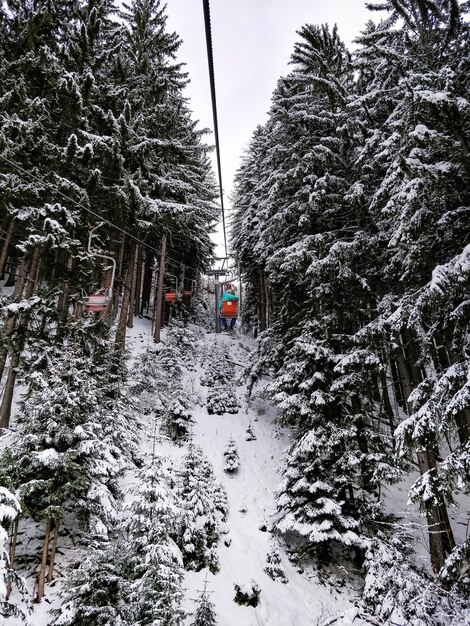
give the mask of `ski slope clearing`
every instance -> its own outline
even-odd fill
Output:
[[[248,337],[239,334],[207,333],[199,339],[196,351],[198,358],[193,370],[185,371],[185,387],[192,389],[195,402],[192,441],[201,448],[212,465],[216,479],[223,485],[228,497],[229,513],[225,532],[219,546],[220,571],[213,575],[206,569],[196,572],[187,572],[185,580],[185,608],[189,614],[194,611],[194,601],[204,587],[205,581],[217,615],[218,624],[225,626],[306,626],[333,624],[344,626],[365,624],[354,604],[355,596],[353,589],[348,590],[339,578],[336,587],[331,582],[321,583],[315,570],[304,570],[290,561],[281,544],[269,531],[270,519],[276,508],[275,489],[280,479],[278,470],[290,443],[288,434],[275,424],[276,410],[255,395],[251,400],[247,400],[247,386],[243,379],[244,367],[249,365],[250,351],[255,345]],[[210,357],[221,349],[226,355],[226,362],[219,365],[225,369],[228,365],[227,383],[235,383],[239,408],[236,414],[209,414],[207,410],[207,397],[209,388],[200,384]],[[257,607],[241,606],[234,602],[236,584],[249,591],[254,586],[261,590]],[[239,457],[239,467],[234,475],[224,471],[224,449],[231,438],[235,441]],[[268,554],[274,550],[280,556],[279,568],[284,573],[286,582],[272,579],[264,570],[268,565]],[[169,442],[162,442],[158,445],[161,453],[170,457],[176,465],[185,450]],[[152,436],[152,424],[148,433],[149,446]],[[184,624],[193,623],[190,614]]]

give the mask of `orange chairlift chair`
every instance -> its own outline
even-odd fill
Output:
[[[222,318],[228,319],[232,319],[237,317],[238,313],[238,306],[239,300],[223,300],[221,304],[220,314]],[[227,281],[224,281],[223,285],[231,286],[232,279]]]

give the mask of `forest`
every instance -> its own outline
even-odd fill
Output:
[[[342,572],[345,581],[354,580],[363,624],[470,625],[470,537],[468,536],[470,486],[470,2],[460,0],[382,0],[369,3],[371,18],[348,51],[335,25],[306,24],[297,33],[290,73],[278,79],[266,124],[257,126],[237,171],[228,230],[232,258],[239,269],[244,302],[239,327],[254,341],[249,357],[237,337],[214,345],[207,277],[215,253],[212,237],[221,214],[208,130],[199,130],[183,93],[190,78],[175,57],[181,40],[168,30],[162,0],[8,0],[0,4],[0,614],[8,623],[58,626],[232,626],[217,621],[205,582],[192,616],[184,609],[184,582],[188,572],[224,572],[218,553],[225,525],[230,522],[229,497],[193,437],[201,390],[207,393],[207,414],[231,416],[265,401],[276,413],[275,426],[289,434],[289,447],[274,492],[275,505],[267,525],[276,549],[270,553],[269,576],[286,589],[277,550],[287,554],[299,572],[316,571],[324,587]],[[397,485],[408,485],[404,504],[420,514],[428,551],[426,562],[415,557],[413,530],[385,498]],[[79,548],[68,567],[60,566],[61,603],[47,619],[30,622],[34,605],[43,604],[58,577],[56,564]],[[153,345],[133,354],[129,339],[136,324],[148,324]],[[176,446],[179,470],[157,452],[157,431]],[[237,445],[232,434],[224,451],[224,473],[238,474]],[[233,382],[227,359],[248,359],[240,378]],[[20,539],[27,530],[35,533],[28,554]],[[136,477],[133,495],[126,494],[124,483],[129,473]],[[306,624],[351,624],[335,618]],[[253,586],[250,608],[264,592]],[[141,432],[151,425],[144,454]],[[171,289],[177,295],[171,304],[161,294]],[[105,303],[93,310],[92,297]]]

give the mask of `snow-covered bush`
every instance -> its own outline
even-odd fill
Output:
[[[271,579],[279,581],[287,584],[288,580],[284,571],[282,568],[281,559],[279,552],[273,544],[270,550],[267,555],[266,558],[267,563],[264,571]]]
[[[235,387],[225,382],[224,385],[219,387],[213,386],[209,388],[207,396],[207,410],[209,414],[216,414],[221,415],[225,413],[235,414],[239,411],[240,404],[237,397]]]
[[[235,593],[234,602],[241,605],[254,607],[258,606],[259,602],[259,597],[261,593],[261,589],[260,589],[255,581],[251,581],[251,584],[234,584]]]

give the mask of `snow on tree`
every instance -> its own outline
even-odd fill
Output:
[[[397,612],[406,623],[419,624],[425,626],[455,624],[468,624],[468,598],[451,593],[427,572],[410,563],[406,556],[408,549],[403,541],[405,537],[399,537],[398,532],[392,542],[385,541],[380,537],[371,540],[368,545],[364,564],[366,575],[362,599],[367,609],[382,622],[392,619],[392,615]]]
[[[91,543],[87,550],[78,551],[76,568],[70,570],[61,593],[64,602],[61,607],[50,612],[54,615],[53,626],[86,626],[92,624],[99,624],[103,626],[130,626],[135,623],[128,606],[127,596],[129,584],[124,575],[126,564],[124,547],[120,541]]]
[[[205,371],[200,380],[201,385],[209,387],[220,386],[231,380],[232,371],[227,361],[228,352],[226,347],[215,344],[210,347],[209,354],[205,355],[206,367]]]
[[[135,402],[137,402],[141,410],[145,413],[156,411],[159,412],[160,407],[158,403],[158,392],[160,391],[161,385],[166,384],[166,379],[158,358],[158,346],[151,346],[138,356],[134,364],[128,385],[129,394]]]
[[[191,410],[191,402],[188,396],[182,390],[173,394],[166,408],[163,416],[162,427],[168,434],[172,440],[177,441],[187,438],[191,431],[194,420]]]
[[[217,622],[215,609],[215,605],[210,600],[209,592],[207,589],[207,580],[206,580],[202,591],[198,599],[198,606],[194,617],[194,621],[191,622],[191,626],[216,626]]]
[[[20,407],[16,428],[14,447],[3,452],[0,460],[1,474],[18,492],[24,513],[36,521],[44,524],[44,548],[39,572],[38,595],[40,601],[44,590],[46,566],[49,559],[49,578],[52,574],[60,527],[66,511],[73,511],[73,521],[95,537],[106,537],[108,529],[116,520],[120,491],[117,480],[129,465],[135,449],[135,438],[129,427],[129,412],[118,399],[108,396],[109,375],[101,374],[80,343],[80,333],[72,336],[53,346],[29,369],[27,382],[28,386]],[[54,535],[52,554],[48,555],[49,540]]]
[[[182,584],[184,571],[182,555],[172,537],[180,523],[181,512],[175,495],[169,488],[171,479],[164,467],[163,459],[153,456],[149,463],[136,474],[137,485],[132,500],[127,507],[128,516],[124,524],[127,535],[126,548],[126,575],[131,580],[127,599],[129,611],[133,618],[135,624],[157,624],[168,625],[181,622],[185,615],[180,606],[183,595]]]
[[[202,450],[197,446],[191,443],[180,467],[178,478],[178,492],[185,512],[183,518],[178,543],[182,552],[186,569],[200,570],[207,566],[211,572],[217,572],[219,565],[217,551],[218,541],[228,512],[226,495],[224,489],[215,481],[211,464],[203,455]]]
[[[239,458],[238,452],[235,440],[231,437],[223,452],[224,462],[224,470],[228,473],[233,473],[237,472],[240,463]]]
[[[25,581],[14,571],[10,556],[11,554],[8,543],[9,538],[8,533],[12,526],[16,521],[21,512],[21,508],[17,499],[9,490],[4,487],[0,487],[0,614],[4,617],[14,617],[24,624],[28,624],[27,612],[15,603],[11,602],[9,598],[13,583],[17,586],[25,601],[27,591]]]
[[[263,571],[273,580],[277,580],[283,583],[288,583],[288,579],[282,567],[282,563],[280,555],[278,550],[272,541],[271,549],[266,556],[266,565]]]
[[[207,396],[207,410],[209,414],[216,414],[221,415],[225,413],[235,414],[239,411],[240,404],[236,394],[236,388],[232,385],[228,383],[224,383],[222,387],[210,387]]]

